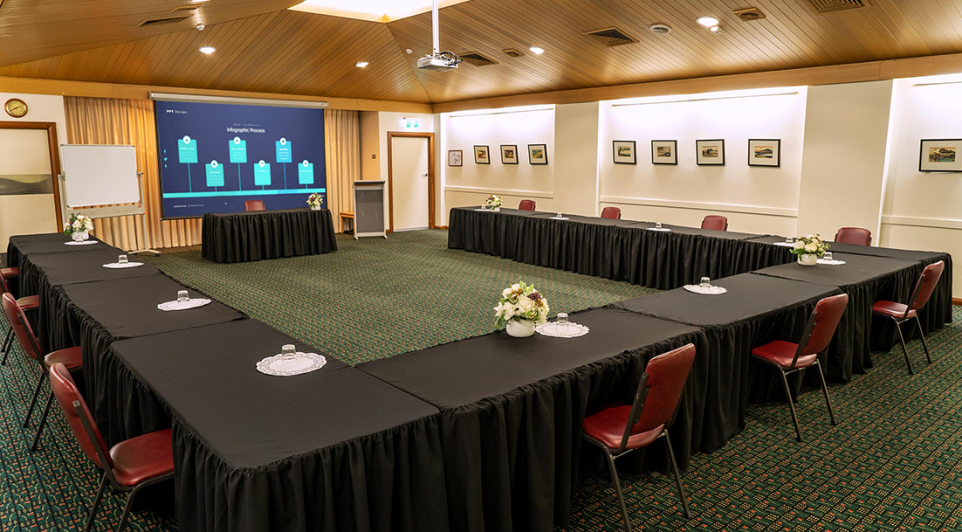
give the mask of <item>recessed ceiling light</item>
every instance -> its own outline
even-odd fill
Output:
[[[710,28],[719,24],[719,20],[716,18],[708,16],[702,16],[697,19],[696,22],[701,25],[707,28]]]
[[[365,61],[359,61],[361,62],[357,62],[355,66],[359,68],[364,68],[369,65],[369,62]]]
[[[198,49],[201,53],[208,54],[208,55],[213,53],[217,50],[213,47],[209,46],[205,46]]]
[[[207,27],[203,24],[198,24],[197,26],[196,24],[196,28],[198,31],[202,31]]]
[[[210,0],[190,0],[191,3],[202,3],[207,2]]]
[[[534,46],[530,48],[530,51],[538,55],[544,54],[545,50],[539,47]]]

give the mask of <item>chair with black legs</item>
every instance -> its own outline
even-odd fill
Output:
[[[606,219],[613,219],[617,220],[621,219],[621,209],[617,207],[610,206],[604,208],[601,214],[601,218]]]
[[[39,346],[39,342],[25,314],[23,309],[8,292],[0,296],[3,310],[24,353],[29,357],[37,361],[41,367],[41,374],[23,424],[23,428],[28,428],[31,416],[36,405],[42,389],[42,385],[47,376],[48,368],[54,364],[59,363],[71,370],[79,370],[82,366],[81,347],[70,348],[52,352],[44,356]],[[30,450],[36,451],[53,399],[52,393],[47,401]]]
[[[246,212],[254,212],[265,211],[266,209],[264,201],[260,200],[247,200],[244,204]]]
[[[173,478],[174,472],[171,430],[167,429],[149,433],[123,441],[109,449],[66,367],[61,364],[54,364],[50,369],[49,375],[52,391],[66,418],[69,426],[84,453],[103,473],[98,491],[83,531],[90,532],[108,483],[117,492],[129,492],[117,532],[121,532],[125,528],[135,496],[144,488]]]
[[[2,361],[0,361],[0,365],[5,365],[12,347],[14,335],[13,326],[9,327],[3,342],[0,346],[0,351],[2,351]],[[18,272],[18,268],[5,268],[1,270],[5,272],[8,270],[12,271],[12,275],[4,274],[0,276],[0,295],[7,293],[11,293],[9,283],[12,279],[16,279]],[[17,300],[17,303],[27,312],[39,309],[39,296],[28,296]]]
[[[921,323],[918,317],[918,312],[927,304],[939,281],[944,269],[944,262],[940,261],[926,266],[909,299],[907,304],[881,300],[874,303],[873,308],[873,314],[878,315],[892,319],[895,323],[903,352],[908,368],[909,374],[914,374],[907,350],[905,341],[901,326],[905,322],[914,320],[917,325],[928,363],[932,364],[932,360],[927,345]]]
[[[536,201],[532,200],[525,199],[520,202],[519,206],[519,210],[530,211],[535,211],[536,207]]]
[[[837,232],[835,236],[835,242],[840,243],[844,243],[865,246],[870,246],[872,238],[871,233],[868,229],[853,227],[842,227]]]
[[[781,378],[789,405],[798,441],[803,441],[787,376],[814,366],[818,370],[822,388],[829,412],[832,426],[837,424],[823,372],[817,356],[828,348],[835,333],[840,319],[846,308],[849,298],[846,293],[821,299],[817,304],[808,322],[801,339],[798,344],[780,340],[773,341],[752,350],[753,358],[775,368]]]
[[[606,457],[621,509],[626,532],[631,532],[628,512],[615,464],[615,460],[633,451],[647,446],[663,437],[681,500],[685,517],[690,518],[689,507],[668,431],[674,420],[683,390],[695,358],[696,351],[693,343],[655,357],[648,362],[637,389],[632,404],[609,403],[598,412],[586,417],[584,423],[584,437],[586,441],[602,449]]]
[[[707,229],[723,231],[727,231],[728,225],[728,221],[727,217],[716,215],[708,215],[704,217],[701,227],[703,229]]]

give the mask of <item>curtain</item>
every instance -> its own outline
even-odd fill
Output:
[[[361,162],[359,116],[358,110],[335,110],[327,109],[325,113],[327,188],[327,206],[333,215],[337,232],[343,231],[339,212],[353,212],[353,181],[360,179],[360,166]]]
[[[149,100],[112,99],[68,96],[64,98],[66,114],[67,139],[70,144],[99,144],[134,145],[136,149],[138,170],[144,174],[147,233],[147,243],[143,243],[142,216],[130,216],[96,219],[94,233],[96,237],[112,245],[125,249],[160,248],[198,245],[201,241],[201,221],[197,219],[161,221],[161,191],[157,158],[157,146],[153,102]]]

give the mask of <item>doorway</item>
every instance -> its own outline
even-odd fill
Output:
[[[388,132],[388,174],[390,231],[405,231],[435,228],[435,200],[434,133],[408,133]]]
[[[10,235],[58,232],[62,226],[57,177],[60,171],[55,123],[37,122],[0,122],[0,251],[5,251]]]

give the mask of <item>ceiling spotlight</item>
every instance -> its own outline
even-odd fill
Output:
[[[718,25],[717,25],[710,27],[710,31],[713,33],[719,33],[721,29]]]
[[[408,55],[413,54],[413,50],[409,48],[405,50]]]
[[[196,28],[198,31],[202,31],[207,27],[203,24],[198,24],[197,26],[196,24]]]
[[[208,55],[213,53],[217,50],[213,47],[209,46],[205,46],[200,48],[199,49],[200,52]]]
[[[191,3],[202,3],[207,2],[210,0],[190,0]]]
[[[716,18],[708,16],[702,16],[697,19],[696,22],[704,27],[709,28],[719,25],[719,20]]]
[[[357,62],[355,66],[359,68],[364,68],[369,65],[369,62],[365,61],[359,61],[361,62]]]
[[[539,47],[533,46],[529,50],[537,55],[541,55],[545,52],[545,50]]]

